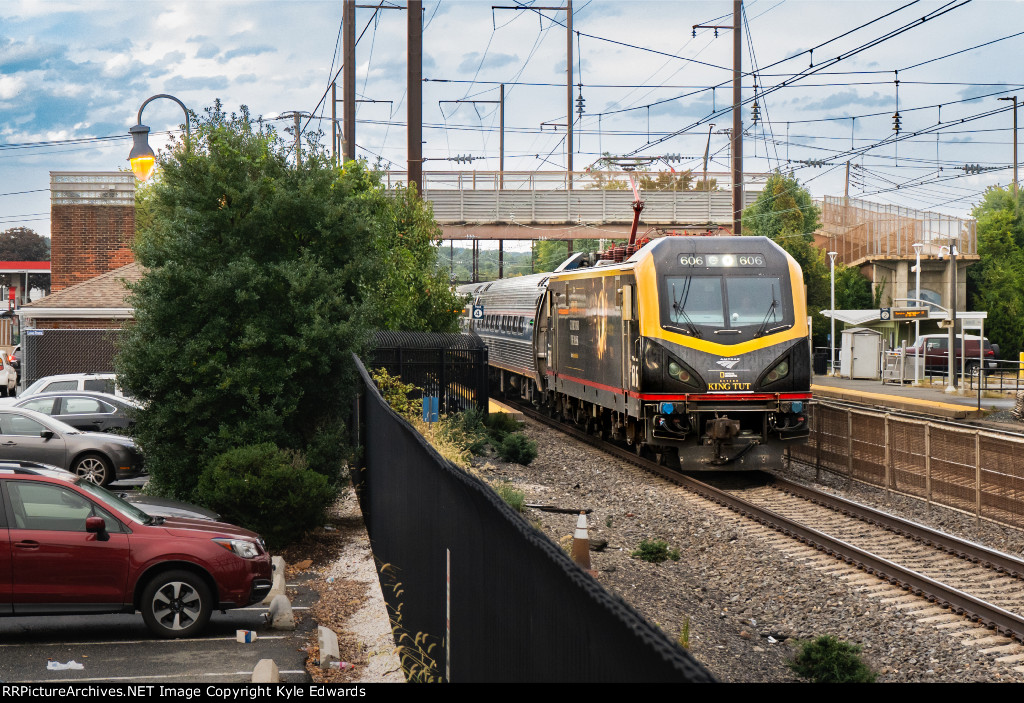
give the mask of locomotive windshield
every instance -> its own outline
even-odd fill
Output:
[[[667,328],[676,328],[693,336],[702,337],[708,334],[730,334],[741,335],[743,339],[767,334],[792,323],[786,319],[787,302],[780,277],[714,276],[668,276],[664,278],[663,323]]]

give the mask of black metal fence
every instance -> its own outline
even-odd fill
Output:
[[[498,682],[713,681],[713,677],[682,649],[620,599],[609,594],[558,547],[507,506],[487,485],[443,459],[408,423],[388,407],[358,360],[362,383],[356,410],[356,441],[363,448],[362,468],[352,470],[375,559],[383,566],[381,582],[407,675],[422,680]]]
[[[120,329],[27,329],[22,336],[22,354],[21,385],[25,387],[40,378],[56,374],[77,373],[109,373],[114,371],[113,361]]]
[[[403,382],[413,384],[427,395],[439,398],[440,413],[452,413],[475,407],[486,414],[488,406],[488,349],[477,335],[400,332],[382,331],[375,334],[375,350],[368,356],[367,366],[376,369],[383,369],[393,376],[400,376]]]

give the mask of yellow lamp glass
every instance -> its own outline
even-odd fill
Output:
[[[155,167],[155,157],[151,154],[144,154],[130,159],[131,168],[137,179],[144,182],[148,180],[152,173]]]

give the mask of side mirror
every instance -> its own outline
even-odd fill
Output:
[[[101,517],[96,516],[86,517],[86,532],[96,534],[99,541],[109,541],[109,536],[105,527],[105,520]]]
[[[46,440],[53,438],[56,434],[51,430],[45,429],[40,432],[40,436]]]

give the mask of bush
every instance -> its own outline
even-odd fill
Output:
[[[531,440],[526,435],[519,433],[506,435],[505,437],[497,447],[499,457],[504,461],[517,463],[523,465],[528,465],[537,455],[537,443]]]
[[[216,456],[199,478],[197,491],[204,505],[222,514],[225,521],[243,526],[260,534],[271,549],[278,549],[322,523],[327,507],[335,500],[336,492],[325,476],[308,468],[301,454],[279,449],[275,444],[265,443],[240,447]]]
[[[859,658],[860,646],[841,641],[829,634],[810,641],[800,642],[801,650],[789,665],[796,674],[815,683],[870,683],[875,681],[875,673]]]
[[[642,540],[639,545],[637,550],[632,553],[633,556],[652,563],[660,563],[670,559],[677,562],[680,558],[680,554],[678,550],[670,550],[668,543],[662,540]]]
[[[510,413],[500,412],[494,412],[487,415],[486,426],[487,432],[491,439],[492,443],[496,446],[500,445],[507,435],[517,432],[522,429],[523,424],[516,420]]]
[[[384,369],[371,370],[371,376],[382,396],[391,408],[407,419],[422,417],[422,401],[408,398],[410,394],[417,389],[415,385],[403,383],[400,376],[392,376]]]

